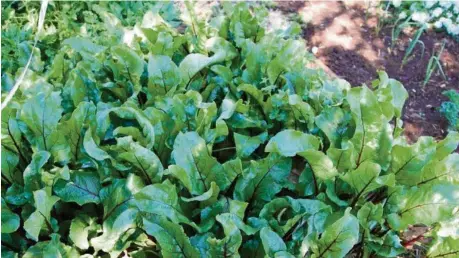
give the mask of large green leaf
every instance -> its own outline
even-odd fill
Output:
[[[343,109],[336,107],[331,107],[324,110],[315,118],[315,122],[320,129],[324,132],[330,142],[331,147],[339,147],[342,137],[346,130],[345,124],[349,119],[349,115],[343,111]]]
[[[459,245],[459,239],[450,237],[442,239],[437,239],[429,250],[426,257],[432,258],[435,257],[445,257],[449,258],[456,257],[459,252],[458,243]]]
[[[163,257],[199,257],[198,250],[192,246],[188,237],[184,232],[183,228],[178,224],[169,221],[166,217],[151,213],[143,216],[143,226],[145,231],[156,239],[161,249],[161,253]]]
[[[356,154],[355,156],[357,166],[365,160],[371,160],[377,162],[384,168],[388,165],[389,161],[388,159],[391,148],[391,140],[388,132],[387,121],[383,113],[375,95],[371,90],[364,86],[365,87],[353,88],[348,92],[347,98],[356,126],[354,134],[351,140],[355,149]]]
[[[247,170],[244,171],[242,177],[239,178],[236,184],[234,194],[234,199],[242,201],[248,202],[251,207],[255,206],[261,203],[270,201],[283,187],[287,186],[288,178],[287,178],[290,172],[292,164],[290,159],[282,157],[273,153],[266,158],[259,161],[251,161],[250,165]]]
[[[185,57],[180,64],[179,68],[183,83],[188,84],[193,78],[196,74],[204,68],[216,63],[218,63],[226,60],[230,60],[236,56],[236,51],[233,45],[228,42],[222,38],[216,37],[209,39],[206,43],[206,47],[209,51],[215,53],[209,57],[202,54],[190,54]]]
[[[63,123],[59,124],[58,128],[59,132],[65,135],[65,143],[67,143],[69,147],[71,157],[74,162],[81,162],[83,150],[83,145],[85,132],[87,127],[91,127],[94,131],[96,127],[95,113],[96,115],[96,108],[93,103],[87,102],[81,102],[72,114],[71,118]]]
[[[155,141],[155,131],[154,127],[146,115],[140,110],[133,107],[126,106],[124,107],[120,107],[109,110],[114,113],[118,116],[123,119],[130,120],[136,120],[140,127],[143,135],[147,141],[147,145],[143,147],[145,147],[148,149],[152,149]],[[108,116],[108,112],[106,115]]]
[[[273,231],[268,227],[264,227],[260,232],[260,236],[265,252],[266,256],[271,257],[293,257],[295,256],[291,255],[287,252],[286,253],[287,248],[281,237]]]
[[[27,191],[32,191],[40,189],[44,186],[44,183],[43,183],[41,170],[43,166],[47,163],[50,157],[51,156],[49,152],[43,151],[39,151],[41,152],[37,152],[32,156],[32,160],[31,162],[24,171],[24,184],[26,188]]]
[[[119,75],[124,74],[127,79],[134,85],[138,83],[143,72],[144,68],[144,61],[136,52],[129,48],[123,45],[112,47],[111,52],[118,62],[113,66],[118,69],[114,73]]]
[[[60,235],[56,234],[51,234],[51,241],[46,241],[40,242],[29,248],[22,257],[29,258],[36,258],[59,257],[65,257],[74,258],[79,257],[79,252],[74,248],[70,246],[63,244],[60,240]]]
[[[382,110],[387,119],[390,120],[395,116],[396,118],[400,118],[405,101],[408,97],[408,92],[398,80],[388,78],[387,72],[379,71],[378,74],[380,79],[374,82],[378,82],[378,88],[376,91],[376,95],[381,105]]]
[[[89,234],[94,234],[98,228],[96,223],[94,219],[87,216],[83,214],[78,216],[72,220],[69,231],[69,237],[75,245],[77,247],[83,250],[89,249],[90,244],[88,240]]]
[[[313,241],[311,245],[311,249],[313,253],[311,257],[344,257],[351,249],[357,242],[359,238],[359,224],[358,219],[351,215],[349,210],[347,210],[343,217],[331,224],[320,237],[319,239]]]
[[[33,192],[34,198],[34,205],[36,210],[25,220],[24,224],[24,228],[28,235],[32,240],[37,241],[41,230],[46,224],[49,233],[53,233],[53,229],[51,225],[51,211],[59,198],[50,194],[50,189],[45,188]]]
[[[180,84],[181,80],[180,73],[178,68],[172,60],[167,56],[150,56],[148,61],[149,91],[153,96],[157,96],[164,95],[175,87]]]
[[[436,185],[424,184],[417,188],[410,189],[406,194],[402,196],[402,203],[399,203],[399,210],[397,214],[393,214],[388,218],[392,228],[397,229],[405,229],[409,224],[421,223],[426,225],[430,225],[438,221],[446,220],[452,216],[454,211],[459,205],[457,197],[459,193],[459,187],[456,185],[448,183],[441,184],[434,184]]]
[[[398,182],[408,185],[413,185],[419,182],[420,172],[424,167],[432,158],[435,153],[436,147],[433,138],[429,137],[421,137],[416,144],[407,146],[401,145],[395,145],[393,148],[391,156],[392,156],[391,164],[389,168],[389,172],[394,174]]]
[[[303,133],[299,131],[293,130],[283,130],[270,139],[267,145],[266,144],[265,152],[274,152],[287,157],[295,156],[297,153],[302,152],[308,150],[317,150],[320,144],[319,140],[313,135]]]
[[[313,177],[323,180],[327,180],[332,178],[336,176],[338,172],[334,165],[332,160],[328,156],[322,152],[314,150],[309,150],[298,153],[298,155],[304,157],[312,170]]]
[[[3,198],[1,200],[1,225],[2,223],[1,233],[10,233],[14,232],[19,228],[20,222],[20,217],[9,209],[5,202]]]
[[[91,246],[98,250],[109,252],[116,248],[117,241],[125,234],[128,234],[132,228],[136,226],[136,220],[138,211],[136,205],[133,195],[141,189],[143,185],[139,177],[132,176],[127,179],[117,179],[112,181],[111,184],[103,188],[99,192],[99,196],[104,208],[102,220],[102,226],[103,234],[93,238],[90,241]]]
[[[75,202],[80,205],[83,205],[89,203],[100,203],[99,190],[100,192],[101,186],[99,179],[99,176],[95,173],[83,171],[72,171],[70,175],[70,180],[58,179],[54,185],[53,189],[55,193],[59,196],[62,201],[69,202]]]
[[[454,183],[459,183],[459,173],[456,172],[459,171],[459,153],[454,153],[441,160],[434,161],[425,166],[422,170],[418,182],[416,182],[418,185],[423,184],[430,183],[430,184],[434,183],[438,183],[440,181],[448,181]]]
[[[209,255],[212,257],[239,257],[238,251],[242,243],[242,237],[241,230],[250,235],[254,234],[256,230],[246,225],[244,225],[241,218],[234,214],[228,213],[224,213],[216,216],[216,220],[222,225],[225,236],[223,239],[212,238],[208,238],[209,248]]]
[[[236,133],[234,133],[234,137],[235,141],[237,155],[242,158],[246,158],[250,156],[260,145],[266,141],[268,136],[266,132],[265,132],[258,135],[252,137]]]
[[[177,195],[177,191],[175,186],[168,181],[165,181],[161,184],[155,184],[147,186],[142,189],[134,195],[135,204],[139,210],[146,213],[150,213],[160,215],[168,218],[174,223],[183,223],[188,224],[198,229],[195,223],[190,221],[183,213],[179,205],[179,199]]]
[[[237,175],[232,173],[231,174],[227,173],[222,165],[210,154],[205,142],[196,132],[189,132],[184,134],[179,134],[175,140],[172,155],[177,165],[184,169],[183,173],[178,176],[176,172],[172,173],[181,180],[185,184],[192,194],[199,195],[209,190],[211,182],[215,182],[222,191],[228,188]]]
[[[63,110],[61,106],[61,98],[59,92],[53,92],[49,93],[41,93],[29,99],[25,102],[21,111],[21,120],[27,125],[32,134],[28,137],[30,142],[40,150],[51,150],[54,143],[51,135],[54,133],[61,118]]]
[[[117,142],[116,149],[119,150],[119,153],[115,159],[127,162],[137,169],[139,176],[143,178],[149,184],[160,182],[162,175],[163,171],[163,167],[161,162],[154,152],[148,149],[133,141],[131,136],[126,136],[128,137],[117,138]]]
[[[395,177],[391,174],[384,176],[379,176],[381,171],[381,167],[376,163],[369,161],[363,161],[358,168],[345,174],[342,178],[345,182],[349,184],[354,190],[356,194],[351,205],[355,204],[359,198],[368,193],[380,187],[385,186],[394,186],[395,182]]]

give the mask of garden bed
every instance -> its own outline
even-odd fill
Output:
[[[420,39],[425,45],[425,51],[423,57],[420,45],[415,46],[411,60],[401,69],[401,63],[413,33],[409,30],[399,38],[394,48],[391,48],[391,24],[386,24],[376,36],[377,18],[370,12],[366,12],[367,8],[362,1],[351,4],[345,4],[337,1],[291,2],[280,1],[276,7],[286,15],[291,15],[295,13],[311,21],[303,26],[303,36],[311,48],[317,47],[316,57],[338,76],[349,81],[354,87],[365,83],[370,86],[372,80],[377,79],[377,70],[383,70],[387,72],[390,78],[398,79],[405,87],[410,94],[404,109],[405,134],[413,141],[422,135],[428,135],[440,139],[446,135],[448,123],[440,114],[438,107],[447,99],[441,92],[450,89],[459,90],[459,43],[444,33],[429,32],[422,35]],[[427,65],[434,49],[438,51],[444,39],[446,42],[445,49],[441,57],[443,68],[449,79],[445,81],[440,74],[434,74],[426,85],[422,86],[425,76]]]

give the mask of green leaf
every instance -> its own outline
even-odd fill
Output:
[[[422,169],[420,177],[419,182],[415,182],[419,185],[428,183],[432,184],[433,183],[437,183],[440,181],[456,183],[459,183],[459,176],[457,172],[459,169],[459,153],[454,153],[441,160],[433,161],[427,165]]]
[[[374,224],[382,224],[383,220],[383,205],[381,204],[376,204],[376,205],[370,202],[367,202],[361,207],[357,213],[357,217],[362,228],[367,232],[364,233],[370,233],[366,231],[368,231],[376,225]]]
[[[119,154],[117,155],[116,159],[132,164],[132,166],[136,168],[140,177],[144,178],[148,184],[156,183],[161,181],[162,174],[164,169],[161,162],[155,153],[137,143],[133,141],[131,136],[126,136],[128,137],[117,138],[117,142],[116,149],[119,150]]]
[[[445,184],[437,184],[433,185],[427,184],[422,185],[418,188],[413,188],[401,197],[401,203],[398,204],[399,210],[397,214],[393,214],[387,219],[393,229],[404,229],[408,227],[408,225],[419,223],[430,225],[438,221],[441,221],[451,217],[453,213],[453,211],[459,204],[457,197],[459,193],[459,188],[457,185],[444,183]]]
[[[388,78],[387,72],[380,71],[378,72],[379,78],[379,84],[376,93],[379,102],[382,104],[381,107],[384,114],[388,120],[392,119],[395,114],[396,119],[401,117],[402,110],[405,102],[408,97],[408,92],[398,80]]]
[[[46,151],[50,150],[53,144],[50,139],[52,133],[56,130],[58,123],[61,118],[63,110],[61,106],[61,98],[58,92],[54,92],[50,93],[41,93],[27,100],[24,104],[21,111],[21,119],[31,131],[31,136],[29,137],[29,141],[40,150],[44,150]]]
[[[234,137],[236,148],[236,152],[238,157],[245,158],[249,157],[259,146],[267,140],[268,136],[269,135],[265,132],[264,132],[260,134],[252,137],[236,133],[234,133]]]
[[[93,238],[90,241],[91,246],[96,250],[102,250],[105,252],[109,252],[116,249],[116,245],[122,236],[129,233],[132,228],[135,228],[138,211],[133,195],[140,190],[143,186],[141,179],[132,175],[125,179],[116,179],[111,182],[111,184],[101,189],[99,193],[99,196],[104,209],[102,220],[102,224],[103,234]]]
[[[42,175],[41,170],[43,166],[47,163],[50,157],[51,156],[49,152],[44,151],[40,151],[33,154],[31,163],[30,163],[24,171],[24,181],[25,187],[27,191],[32,191],[37,190],[43,187],[44,185],[43,181],[42,180]]]
[[[445,257],[449,258],[456,257],[459,252],[458,246],[459,242],[459,239],[457,239],[450,237],[437,239],[428,251],[426,258],[427,257],[431,258],[436,257]]]
[[[144,147],[151,150],[154,145],[155,141],[155,132],[154,127],[151,123],[147,116],[140,110],[133,107],[124,106],[126,107],[120,107],[111,109],[110,112],[114,113],[118,116],[123,119],[129,120],[133,120],[137,121],[148,144]]]
[[[57,257],[65,257],[74,258],[79,257],[78,251],[74,248],[66,245],[60,242],[60,235],[56,234],[51,234],[51,241],[46,241],[40,242],[29,248],[26,252],[23,257],[28,258],[36,258]]]
[[[322,180],[327,180],[332,178],[339,174],[332,161],[328,156],[323,153],[319,151],[313,150],[309,150],[298,153],[298,155],[305,158],[312,170],[313,176],[318,178]]]
[[[83,205],[89,203],[100,203],[99,192],[101,188],[100,180],[98,175],[94,173],[83,171],[72,171],[70,175],[70,180],[58,179],[54,185],[53,189],[57,196],[59,196],[62,201],[67,202],[75,202],[79,205]]]
[[[333,163],[339,172],[344,172],[349,170],[355,167],[355,153],[354,148],[351,142],[349,142],[341,149],[333,148],[329,148],[327,151],[327,155],[333,162]]]
[[[430,160],[431,160],[435,153],[436,147],[433,138],[429,137],[420,137],[417,143],[407,146],[402,145],[398,145],[394,146],[391,154],[392,158],[391,164],[389,168],[389,172],[394,174],[398,182],[408,185],[413,185],[419,182],[419,178],[421,174],[419,173]]]
[[[119,73],[125,74],[125,76],[131,83],[135,85],[135,84],[139,83],[140,78],[144,70],[144,60],[138,56],[138,54],[131,49],[125,46],[121,45],[117,46],[111,48],[111,53],[118,61],[118,63],[114,65],[117,67]]]
[[[37,242],[41,230],[44,225],[48,226],[48,230],[53,230],[50,223],[51,217],[51,211],[56,202],[60,199],[59,198],[51,195],[49,189],[44,188],[33,192],[34,199],[35,205],[36,210],[25,220],[24,224],[24,228],[27,233],[29,238]]]
[[[86,129],[85,127],[96,128],[95,119],[96,112],[96,108],[93,103],[85,102],[81,102],[72,114],[71,118],[69,120],[62,123],[57,127],[59,131],[66,136],[65,140],[68,144],[70,148],[70,153],[72,158],[75,162],[79,162],[83,152],[83,148],[84,136]]]
[[[250,206],[254,207],[254,204],[261,202],[269,202],[281,189],[287,185],[289,172],[290,173],[292,164],[291,159],[285,158],[273,153],[271,153],[264,159],[257,161],[252,160],[248,169],[243,172],[243,176],[239,178],[236,184],[234,192],[234,199],[248,202]]]
[[[145,231],[156,239],[161,249],[161,253],[163,257],[199,257],[199,253],[197,249],[191,245],[190,240],[184,232],[183,228],[178,224],[169,221],[166,217],[150,213],[152,214],[143,215],[143,226]]]
[[[105,160],[106,159],[110,159],[111,157],[108,153],[99,147],[94,140],[91,129],[89,128],[85,133],[83,141],[83,145],[86,152],[90,157],[96,160],[101,161]]]
[[[388,130],[386,120],[380,106],[374,93],[366,87],[362,87],[360,88],[352,88],[349,92],[347,98],[352,114],[354,120],[356,124],[354,135],[350,141],[352,142],[356,153],[356,165],[359,166],[364,160],[372,160],[380,164],[384,169],[388,164],[388,160],[383,159],[389,157],[390,147],[391,149],[390,138],[388,135]]]
[[[259,214],[259,217],[267,220],[271,228],[281,236],[287,238],[294,234],[295,232],[300,231],[301,227],[307,222],[312,229],[316,225],[314,220],[322,214],[327,213],[331,213],[331,207],[322,202],[317,200],[301,199],[294,199],[290,197],[285,198],[277,198],[266,204],[261,210]]]
[[[210,57],[200,54],[190,54],[185,57],[182,61],[179,66],[180,73],[182,78],[182,82],[186,84],[200,71],[206,67],[227,60],[233,59],[236,55],[236,50],[233,45],[221,38],[217,37],[214,37],[209,39],[206,43],[206,47],[209,51],[215,53]]]
[[[397,234],[392,231],[391,231],[384,235],[384,236],[381,241],[382,242],[376,241],[367,242],[367,243],[371,249],[379,255],[385,257],[395,257],[405,252],[407,252],[406,251],[405,247],[401,244],[401,240],[397,235]]]
[[[8,188],[4,197],[7,203],[19,206],[21,206],[25,204],[30,200],[32,199],[32,193],[29,191],[25,191],[23,187],[17,184],[13,183],[13,185]]]
[[[96,54],[101,52],[105,50],[105,47],[95,44],[90,40],[86,38],[76,37],[72,37],[74,38],[69,38],[65,40],[64,40],[63,44],[67,44],[75,50],[79,52],[83,52],[81,51],[87,52],[92,54]]]
[[[331,108],[326,108],[315,118],[315,122],[321,131],[322,130],[324,132],[330,142],[331,147],[339,147],[342,139],[342,136],[346,129],[345,126],[346,123],[349,119],[343,109],[336,107],[329,107]]]
[[[71,98],[74,106],[79,106],[82,101],[98,103],[100,100],[100,91],[96,84],[96,80],[95,76],[92,71],[92,62],[82,61],[77,64],[76,68],[71,70],[69,78],[66,82],[66,89],[68,89]]]
[[[150,55],[148,63],[148,68],[149,86],[148,84],[149,92],[154,96],[159,96],[167,94],[170,90],[179,85],[181,81],[180,72],[178,68],[174,62],[167,56],[156,56]]]
[[[294,156],[300,152],[308,150],[318,150],[320,143],[316,137],[312,135],[303,133],[299,131],[288,129],[290,130],[284,130],[280,132],[270,139],[268,143],[265,148],[265,152],[274,152],[279,154],[283,156],[290,157]]]
[[[257,230],[248,226],[243,223],[241,218],[234,214],[228,213],[224,213],[216,216],[216,220],[222,225],[225,236],[223,239],[212,238],[208,238],[209,248],[210,248],[209,253],[211,257],[239,257],[238,251],[242,243],[242,235],[240,230],[244,231],[248,235],[252,235],[257,232]]]
[[[90,244],[88,240],[89,234],[95,233],[97,229],[97,225],[93,219],[84,214],[81,214],[74,218],[71,223],[69,231],[69,237],[75,246],[83,250],[87,250],[89,248]]]
[[[211,182],[211,185],[209,190],[201,195],[192,198],[188,198],[182,197],[182,200],[186,202],[190,202],[195,201],[204,202],[203,205],[208,205],[216,202],[219,194],[219,189],[215,182]]]
[[[358,241],[359,237],[359,224],[358,220],[354,216],[350,214],[350,210],[348,209],[342,218],[336,221],[326,229],[319,239],[315,240],[312,244],[311,249],[313,253],[312,257],[344,257]]]
[[[289,40],[275,57],[269,64],[267,68],[267,75],[271,84],[275,84],[278,77],[285,72],[289,71],[296,68],[295,66],[302,66],[302,62],[304,62],[303,56],[305,51],[303,45],[301,41],[293,40]],[[289,62],[285,62],[285,60],[289,60]]]
[[[184,223],[196,228],[199,229],[194,222],[191,222],[183,213],[179,205],[179,199],[177,195],[177,191],[175,186],[168,181],[165,181],[161,184],[156,184],[150,185],[145,187],[134,195],[135,203],[138,209],[143,212],[155,214],[163,216],[168,218],[174,223]]]
[[[1,229],[1,233],[10,233],[14,232],[19,228],[20,224],[20,217],[9,209],[5,202],[3,198],[1,200],[1,223],[2,227]]]
[[[438,160],[443,159],[447,156],[452,152],[458,148],[459,144],[459,132],[451,131],[450,131],[448,135],[441,141],[437,142],[436,153],[434,159]]]
[[[183,169],[185,173],[180,173],[180,176],[174,173],[182,182],[189,182],[185,184],[192,195],[199,195],[209,190],[211,182],[215,182],[221,191],[223,191],[228,188],[237,175],[235,174],[228,174],[220,163],[210,154],[205,142],[196,132],[188,132],[184,134],[180,133],[175,140],[172,155],[175,161],[175,163]]]
[[[2,180],[5,180],[6,182],[11,184],[15,181],[17,177],[16,168],[19,162],[19,156],[14,153],[10,151],[5,150],[2,148],[1,162],[1,166]]]
[[[369,161],[363,161],[358,168],[349,172],[341,178],[352,187],[357,195],[355,196],[351,205],[352,207],[359,199],[359,198],[372,191],[380,187],[385,186],[394,186],[395,182],[394,176],[390,174],[385,176],[379,176],[381,169],[380,165]]]
[[[289,254],[286,252],[287,248],[282,238],[268,227],[263,227],[260,232],[260,236],[265,252],[266,256],[271,257],[293,257],[295,256]],[[277,255],[281,253],[283,254],[281,255]]]

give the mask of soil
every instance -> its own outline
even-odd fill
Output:
[[[365,84],[371,87],[371,81],[377,78],[377,70],[385,70],[390,77],[399,80],[405,87],[409,93],[409,97],[405,105],[403,116],[405,133],[409,140],[413,142],[422,135],[426,135],[441,139],[447,134],[447,121],[440,115],[438,108],[447,98],[442,95],[443,91],[450,89],[459,90],[459,43],[444,33],[432,32],[424,32],[420,39],[425,44],[425,51],[419,43],[415,48],[408,62],[401,68],[402,61],[415,31],[409,29],[402,32],[397,41],[392,45],[392,23],[383,24],[378,34],[376,31],[378,20],[372,9],[365,6],[365,2],[358,1],[354,3],[333,1],[286,2],[280,1],[277,8],[287,16],[296,13],[302,17],[311,20],[303,26],[303,36],[310,48],[317,47],[319,51],[314,55],[335,74],[348,81],[354,86]],[[446,81],[437,70],[428,83],[423,87],[427,66],[432,55],[439,51],[444,40],[446,44],[440,60],[447,77]]]

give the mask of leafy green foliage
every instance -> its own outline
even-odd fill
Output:
[[[459,130],[459,94],[457,91],[453,90],[449,90],[442,93],[447,96],[449,100],[442,103],[440,107],[440,113],[448,120],[450,128],[457,131]]]
[[[209,17],[199,17],[191,2],[182,7],[185,14],[179,19],[178,4],[159,2],[128,2],[76,3],[52,2],[43,34],[25,81],[2,115],[2,256],[11,257],[271,257],[343,257],[349,254],[365,257],[393,257],[404,253],[403,236],[412,224],[423,224],[431,227],[433,241],[428,252],[431,257],[457,253],[457,214],[459,190],[459,157],[453,153],[459,143],[459,135],[453,132],[440,143],[426,136],[409,145],[403,135],[401,113],[408,94],[401,84],[381,72],[371,86],[353,87],[343,80],[330,80],[320,71],[305,68],[309,58],[301,41],[286,37],[287,32],[268,33],[264,26],[265,10],[257,5],[225,3]],[[3,20],[2,77],[3,92],[7,92],[23,66],[34,27],[22,18],[38,8],[37,2],[5,4],[1,7],[14,19]],[[27,47],[12,48],[12,41]]]

